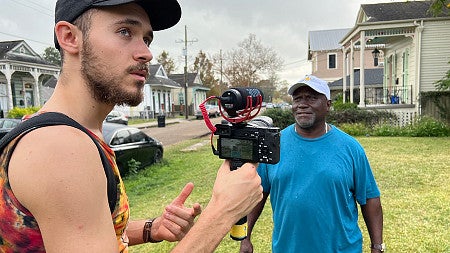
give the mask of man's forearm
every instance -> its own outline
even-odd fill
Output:
[[[136,221],[130,221],[128,225],[126,230],[126,234],[128,237],[130,246],[144,243],[143,238],[143,230],[146,220],[138,220]]]
[[[173,253],[182,252],[188,252],[192,253],[203,252],[214,252],[214,251],[228,232],[235,221],[221,215],[221,213],[207,207],[203,212],[196,223],[181,241],[177,245],[171,252]]]
[[[269,195],[269,193],[267,193],[263,192],[263,198],[259,204],[257,204],[255,208],[247,215],[248,231],[248,238],[252,237],[251,236],[252,231],[255,224],[263,210],[267,199]]]
[[[366,205],[361,206],[361,211],[363,215],[371,241],[371,243],[377,244],[381,244],[383,241],[382,235],[383,229],[383,216],[381,203],[380,198],[372,198],[367,200]]]

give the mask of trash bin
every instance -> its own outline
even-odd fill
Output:
[[[160,115],[158,116],[157,117],[158,127],[165,127],[165,115]]]

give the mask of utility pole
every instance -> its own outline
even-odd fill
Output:
[[[187,48],[188,42],[192,43],[194,42],[198,42],[197,38],[189,41],[188,39],[187,32],[187,27],[185,24],[185,35],[184,40],[177,40],[176,43],[184,43],[184,47],[183,52],[185,58],[184,75],[184,80],[185,106],[185,118],[188,119],[188,81],[187,62],[188,51]]]
[[[223,81],[222,82],[223,77],[222,79],[223,71],[223,64],[222,53],[222,49],[220,49],[220,76],[219,91],[219,95],[223,94],[222,93],[222,83]]]

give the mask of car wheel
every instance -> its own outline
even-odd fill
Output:
[[[163,157],[163,153],[161,149],[157,149],[155,152],[154,161],[154,163],[159,163],[161,162]]]

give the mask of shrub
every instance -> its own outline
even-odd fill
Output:
[[[343,100],[343,95],[344,94],[340,93],[334,98],[334,102],[333,100],[332,105],[333,110],[338,111],[350,109],[355,109],[357,108],[357,104],[348,102],[344,103]]]
[[[8,113],[8,118],[19,118],[19,119],[26,115],[28,115],[36,113],[40,108],[41,107],[29,107],[25,108],[13,107]]]
[[[270,117],[273,121],[273,125],[282,129],[294,123],[295,119],[293,115],[291,110],[289,110],[278,108],[269,108],[271,109],[266,109],[261,115]]]
[[[403,127],[396,126],[394,123],[397,119],[395,114],[385,111],[376,111],[362,110],[358,108],[352,108],[339,111],[330,111],[326,121],[338,127],[345,132],[353,136],[362,136],[366,135],[379,136],[396,136],[419,137],[439,137],[450,136],[450,125],[427,116],[419,118],[410,125]],[[266,109],[261,115],[267,116],[272,118],[274,126],[282,129],[296,122],[290,110],[285,110],[278,108]]]
[[[353,103],[348,103],[350,102],[343,103],[342,100],[333,102],[332,106],[333,110],[338,111],[350,109],[355,109],[357,108],[357,104]]]
[[[408,136],[417,137],[437,137],[450,136],[450,126],[442,122],[430,117],[424,116],[415,121],[410,125],[405,127]]]
[[[344,123],[359,123],[363,124],[367,127],[371,128],[378,124],[386,123],[387,122],[391,122],[396,119],[396,115],[392,113],[386,111],[370,110],[362,110],[358,108],[353,108],[349,109],[335,111],[330,111],[330,112],[327,118],[328,121],[336,125],[340,125]]]
[[[141,162],[137,161],[133,158],[128,161],[128,167],[129,171],[124,173],[127,174],[132,173],[136,174],[138,171],[138,170],[141,166]]]
[[[379,124],[374,127],[372,133],[373,136],[399,136],[406,135],[402,132],[404,132],[401,127],[399,127],[383,123],[384,124]]]
[[[360,123],[355,123],[351,124],[347,123],[344,123],[339,125],[339,128],[343,131],[350,135],[355,136],[365,136],[370,135],[371,129],[365,126],[364,124]]]

